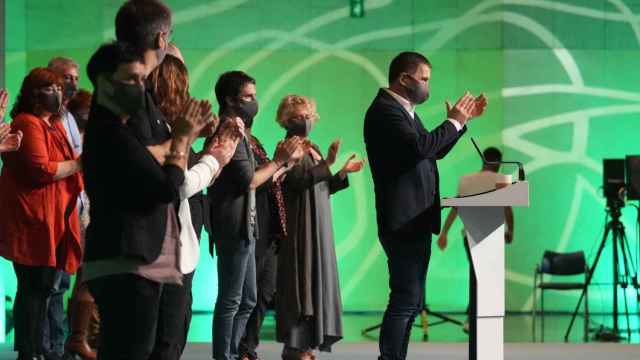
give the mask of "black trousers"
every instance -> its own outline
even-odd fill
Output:
[[[97,305],[101,320],[101,331],[98,349],[98,360],[146,360],[150,358],[154,346],[163,285],[133,274],[117,274],[103,277],[88,281],[88,285]]]
[[[183,276],[183,285],[169,284],[163,285],[160,301],[155,343],[150,359],[159,360],[176,360],[180,359],[186,345],[188,332],[191,320],[192,296],[192,284],[194,272]]]
[[[389,275],[390,299],[383,318],[379,342],[380,352],[379,360],[402,360],[406,358],[411,329],[415,318],[423,308],[426,276],[431,253],[431,235],[421,231],[404,231],[381,237],[380,241],[387,256]]]
[[[261,327],[269,304],[273,301],[276,289],[277,257],[275,251],[275,247],[271,246],[265,250],[265,253],[260,256],[256,255],[257,303],[247,323],[244,336],[241,340],[239,347],[239,354],[248,356],[252,360],[257,359],[257,355],[256,350],[259,344],[259,336]]]
[[[33,357],[39,355],[44,355],[43,343],[44,335],[44,326],[47,313],[47,300],[53,294],[56,269],[52,267],[46,267],[22,265],[17,263],[13,263],[14,270],[17,280],[17,290],[13,310],[15,326],[14,349],[22,355],[26,357]]]

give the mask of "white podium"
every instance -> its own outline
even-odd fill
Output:
[[[529,187],[527,181],[521,181],[499,189],[468,196],[443,199],[442,206],[447,207],[455,207],[464,224],[474,275],[471,280],[470,319],[469,360],[504,360],[504,350],[503,325],[505,311],[505,301],[504,218],[504,207],[529,207]]]

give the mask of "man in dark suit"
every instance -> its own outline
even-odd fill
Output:
[[[431,131],[426,130],[415,111],[415,105],[424,103],[429,98],[429,83],[431,76],[431,64],[423,55],[413,52],[403,52],[394,58],[389,68],[389,88],[381,89],[367,111],[364,124],[364,138],[373,178],[375,192],[379,239],[388,258],[390,297],[381,328],[380,345],[381,360],[405,359],[411,327],[416,316],[422,310],[427,269],[431,251],[431,234],[438,234],[440,230],[439,176],[436,162],[447,154],[466,130],[466,125],[469,120],[482,114],[487,103],[483,95],[476,98],[467,92],[452,106],[446,102],[447,119]]]

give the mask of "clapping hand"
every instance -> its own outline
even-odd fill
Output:
[[[213,156],[217,160],[221,167],[222,167],[229,163],[235,152],[240,139],[244,136],[244,125],[241,119],[236,118],[227,121],[221,126],[217,135],[205,146],[205,152]]]
[[[447,113],[447,117],[450,119],[456,120],[459,124],[463,126],[470,120],[483,114],[488,102],[483,93],[479,97],[475,97],[467,91],[453,106],[447,101],[445,102]]]
[[[347,160],[340,171],[341,175],[345,176],[350,173],[352,173],[359,172],[364,166],[364,160],[355,160],[356,156],[356,154],[352,154]]]
[[[19,149],[23,135],[22,131],[18,131],[15,133],[11,133],[11,128],[9,124],[5,123],[0,123],[0,152],[6,152],[15,151]]]
[[[299,149],[304,143],[303,139],[297,136],[293,136],[284,141],[279,143],[276,148],[274,156],[274,161],[277,163],[285,164],[292,160],[296,160],[295,155],[300,156]]]
[[[0,88],[0,120],[2,120],[5,114],[7,109],[8,99],[8,93],[6,89],[2,88],[1,90]]]
[[[187,101],[183,115],[177,119],[174,125],[173,131],[176,136],[183,137],[188,137],[190,141],[193,141],[202,130],[209,123],[213,121],[213,119],[210,115],[211,105],[208,101],[200,101],[192,98]]]
[[[331,166],[335,163],[339,149],[341,145],[341,141],[340,139],[336,139],[331,143],[327,152],[327,154],[326,161],[329,166]]]

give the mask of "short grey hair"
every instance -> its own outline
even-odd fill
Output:
[[[70,58],[62,57],[55,57],[50,60],[48,64],[48,68],[53,71],[57,73],[62,73],[65,69],[72,68],[79,69],[78,63],[74,60]]]

